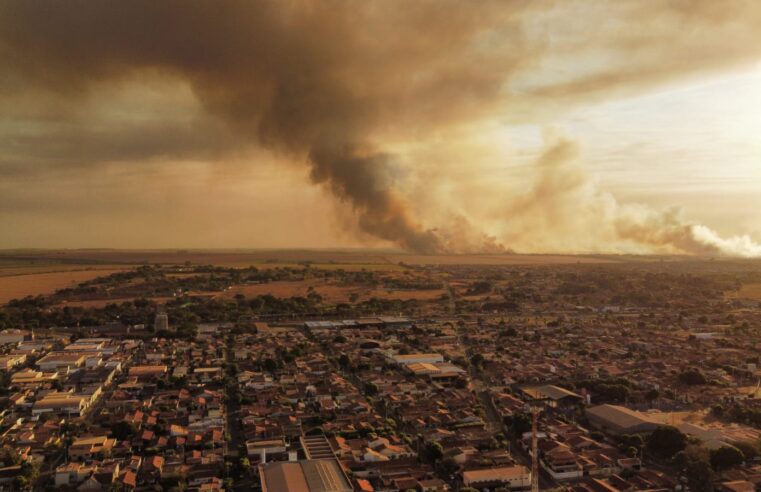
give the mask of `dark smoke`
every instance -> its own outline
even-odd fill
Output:
[[[340,148],[317,147],[311,151],[309,157],[312,167],[311,178],[317,183],[326,184],[336,196],[352,205],[359,218],[359,225],[362,230],[383,239],[397,243],[406,250],[427,254],[443,253],[445,249],[441,239],[434,231],[424,230],[410,218],[406,205],[393,190],[391,172],[389,165],[390,156],[382,153],[363,154],[360,149],[347,145]]]
[[[90,87],[149,70],[186,78],[209,113],[223,117],[233,129],[277,151],[310,162],[313,181],[323,184],[355,210],[361,230],[415,252],[436,253],[445,249],[434,231],[424,229],[411,215],[408,204],[387,182],[388,156],[382,152],[362,153],[355,142],[367,142],[373,129],[388,123],[390,113],[400,118],[409,102],[416,110],[414,116],[440,117],[464,106],[471,94],[496,95],[504,69],[487,75],[462,65],[462,55],[468,52],[475,63],[479,58],[467,44],[475,35],[492,27],[487,20],[510,17],[514,4],[497,10],[497,3],[487,2],[474,11],[459,2],[384,3],[269,1],[139,1],[3,2],[0,6],[0,61],[6,65],[5,84],[21,79],[35,89],[56,92],[68,97],[86,94]],[[455,95],[464,99],[441,104]],[[450,66],[446,56],[457,61]]]
[[[219,0],[6,0],[0,3],[0,93],[54,93],[69,101],[86,97],[90,89],[149,74],[180,78],[189,82],[208,115],[223,119],[243,142],[262,144],[297,161],[310,163],[312,180],[323,185],[354,210],[361,230],[415,252],[433,253],[452,250],[458,242],[472,251],[502,251],[496,239],[477,231],[465,240],[424,226],[395,185],[386,139],[411,140],[421,128],[436,129],[519,107],[510,117],[529,121],[561,104],[570,104],[633,87],[648,86],[679,76],[756,59],[760,49],[757,26],[761,13],[757,0],[641,2],[563,2],[535,0],[463,1]],[[590,69],[576,78],[558,81],[545,73],[539,86],[526,91],[509,87],[515,75],[535,69],[548,57],[583,71],[573,60],[617,59],[607,70]],[[561,31],[570,24],[564,6],[596,13],[581,36],[556,42],[553,30]]]

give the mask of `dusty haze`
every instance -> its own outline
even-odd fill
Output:
[[[621,203],[580,166],[583,146],[554,128],[555,119],[575,108],[644,93],[685,80],[709,77],[756,63],[761,55],[761,3],[754,1],[553,2],[528,0],[507,2],[255,2],[107,2],[3,2],[0,6],[0,105],[2,109],[0,174],[5,182],[0,199],[6,246],[39,246],[57,206],[71,207],[70,217],[84,216],[107,236],[122,219],[146,246],[159,234],[163,241],[184,242],[191,232],[171,226],[186,201],[228,202],[230,215],[252,210],[273,216],[267,227],[297,229],[282,236],[293,244],[321,244],[323,231],[302,223],[318,222],[345,229],[361,244],[391,244],[418,253],[533,251],[663,252],[760,256],[761,246],[742,230],[726,237],[688,217],[677,201],[667,209],[642,203]],[[504,183],[468,184],[488,173],[489,158],[468,150],[477,146],[480,125],[490,121],[544,128],[543,146],[526,176],[530,186],[512,187]],[[198,233],[236,241],[227,229],[246,229],[246,220],[199,213]],[[266,183],[273,175],[302,189],[307,179],[334,197],[328,202],[315,191],[275,190]],[[436,147],[458,157],[468,177],[454,176],[436,157]],[[87,233],[54,229],[58,242],[76,246]],[[142,183],[161,179],[164,189],[153,194]],[[256,171],[250,191],[235,186]],[[138,217],[158,214],[164,221]],[[244,246],[239,242],[207,246]]]

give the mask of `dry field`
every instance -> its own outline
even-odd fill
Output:
[[[22,274],[0,276],[0,304],[3,304],[14,298],[21,298],[31,295],[50,294],[59,289],[74,286],[81,282],[113,273],[122,269],[83,269],[78,270],[38,273],[34,272]]]
[[[124,264],[134,265],[143,264],[183,264],[187,262],[197,265],[214,265],[240,268],[253,265],[260,267],[285,266],[301,266],[308,262],[322,267],[343,268],[384,268],[398,268],[398,265],[389,265],[388,261],[382,254],[372,251],[288,250],[252,250],[248,251],[230,250],[52,250],[48,251],[10,251],[0,252],[0,264],[5,260],[26,263],[33,262],[37,263]]]
[[[530,254],[478,255],[418,255],[386,250],[51,250],[27,252],[12,251],[0,252],[0,266],[4,258],[21,258],[25,261],[90,264],[182,264],[188,262],[195,264],[207,264],[240,268],[252,265],[262,268],[277,266],[300,266],[307,262],[321,268],[368,269],[399,269],[399,262],[415,265],[539,265],[593,263],[613,263],[637,261],[648,261],[648,257],[588,255],[552,255]]]
[[[749,284],[743,285],[737,292],[732,294],[731,297],[735,298],[744,299],[761,300],[761,284],[757,283]]]
[[[329,284],[320,279],[313,279],[302,281],[279,281],[267,283],[234,286],[218,296],[225,298],[232,298],[237,294],[242,294],[248,297],[263,295],[270,295],[281,298],[297,296],[307,297],[310,287],[328,303],[335,303],[350,302],[352,295],[356,295],[359,301],[366,300],[372,297],[383,299],[401,299],[434,300],[445,294],[445,290],[391,290],[380,288],[375,289],[359,286],[344,286]]]
[[[242,294],[248,297],[252,297],[262,295],[270,295],[281,298],[300,296],[306,296],[310,287],[322,295],[322,290],[326,290],[329,288],[337,299],[341,300],[345,297],[348,298],[349,293],[343,294],[344,290],[348,291],[352,288],[346,287],[328,286],[325,282],[319,279],[312,279],[301,281],[277,281],[266,283],[237,285],[220,294],[221,297],[228,298],[232,298],[238,294]]]

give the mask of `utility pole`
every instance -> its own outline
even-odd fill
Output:
[[[532,457],[531,484],[531,492],[539,492],[539,469],[538,446],[538,416],[540,409],[538,406],[531,405],[532,425],[531,451]]]

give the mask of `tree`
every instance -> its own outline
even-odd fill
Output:
[[[672,426],[659,426],[656,430],[651,433],[647,441],[648,450],[657,455],[666,458],[671,458],[686,447],[687,443],[687,436],[681,432],[676,428]]]
[[[710,456],[710,462],[713,469],[720,471],[740,464],[746,459],[742,452],[736,447],[727,445],[711,451]]]
[[[685,469],[685,475],[687,476],[690,489],[699,492],[709,492],[713,491],[712,482],[715,478],[708,462],[694,461],[688,463]]]
[[[691,368],[684,371],[678,375],[678,379],[680,383],[691,386],[696,385],[704,385],[708,382],[705,376],[699,369],[695,368]]]
[[[673,462],[684,474],[687,478],[690,489],[699,492],[712,492],[712,483],[715,477],[710,464],[708,450],[702,446],[690,444],[683,450],[677,453],[674,457]]]
[[[250,462],[248,458],[244,456],[244,457],[240,459],[239,465],[242,473],[247,473],[251,470],[251,466]]]
[[[660,394],[658,390],[653,388],[653,389],[649,390],[645,395],[646,400],[651,403],[659,398]]]
[[[2,466],[11,466],[19,464],[21,462],[21,458],[16,450],[10,447],[4,447],[0,449],[0,463],[2,463]]]
[[[368,396],[376,396],[379,390],[378,386],[375,383],[369,382],[365,384],[365,394]]]
[[[720,418],[724,416],[725,410],[724,406],[720,404],[715,404],[711,409],[711,414],[716,417]]]
[[[472,366],[478,368],[482,366],[484,361],[484,356],[479,353],[477,353],[470,358],[470,362]]]
[[[743,454],[746,460],[750,460],[757,457],[761,454],[761,443],[757,443],[746,441],[736,442],[735,445]]]
[[[114,438],[120,441],[128,440],[132,438],[136,432],[136,427],[128,422],[124,421],[120,421],[111,426],[111,432]]]
[[[277,368],[277,364],[272,358],[268,358],[264,360],[263,366],[266,371],[271,373],[274,372]]]
[[[526,432],[530,431],[532,427],[532,421],[531,416],[525,413],[521,412],[515,412],[512,416],[508,418],[509,422],[506,422],[509,426],[511,434],[516,437],[520,437]]]
[[[343,353],[338,357],[338,362],[342,369],[346,370],[351,364],[351,360],[348,356],[348,355]]]
[[[453,475],[460,469],[460,465],[458,465],[456,461],[452,457],[448,457],[443,459],[439,465],[444,475]]]
[[[645,442],[641,435],[637,434],[633,434],[629,435],[627,434],[619,437],[620,446],[621,450],[626,449],[633,447],[639,451],[645,446]]]
[[[430,463],[435,463],[439,461],[443,456],[443,449],[440,443],[436,442],[430,442],[426,444],[422,453],[422,457],[423,461]]]

